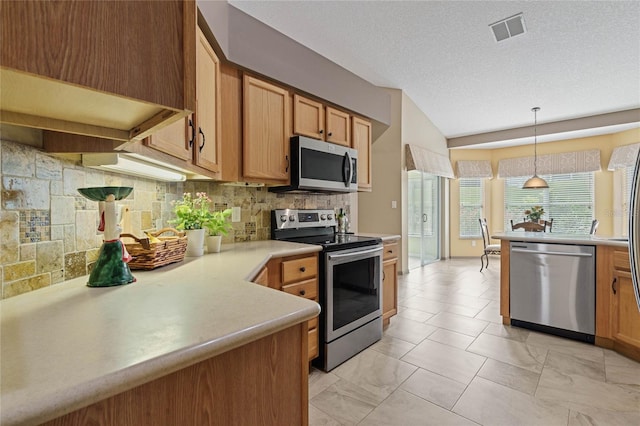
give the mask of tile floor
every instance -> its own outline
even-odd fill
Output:
[[[309,413],[310,425],[528,425],[640,425],[640,364],[606,349],[540,333],[502,325],[499,313],[499,261],[493,256],[490,268],[480,273],[478,259],[457,259],[437,262],[399,277],[399,312],[385,331],[383,339],[329,373],[313,369],[310,376],[309,391],[310,404]]]

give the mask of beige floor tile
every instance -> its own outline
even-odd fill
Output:
[[[398,310],[397,316],[400,317],[409,319],[420,322],[424,322],[431,318],[434,314],[402,306],[400,306]],[[391,321],[395,320],[392,317]]]
[[[640,424],[640,411],[636,413],[626,412],[618,412],[609,410],[587,409],[588,413],[571,410],[569,418],[568,426],[627,426]]]
[[[405,341],[400,339],[397,339],[385,334],[381,340],[370,347],[372,349],[376,351],[386,355],[394,358],[399,359],[416,346],[416,345]]]
[[[570,409],[586,413],[590,409],[602,409],[637,413],[640,408],[640,392],[636,391],[613,384],[603,382],[575,374],[568,375],[546,367],[542,373],[535,396],[539,399],[557,402]]]
[[[428,324],[474,337],[478,336],[489,323],[485,321],[479,320],[445,312],[441,312],[430,319],[425,323]]]
[[[386,335],[415,344],[419,343],[432,333],[438,329],[431,325],[396,316],[392,320],[386,331]]]
[[[352,358],[331,371],[337,376],[354,384],[375,396],[381,401],[389,395],[417,369],[416,366],[410,364],[388,356],[373,350],[365,351]]]
[[[584,359],[597,362],[604,362],[604,352],[603,348],[597,347],[592,344],[585,343],[548,334],[531,331],[526,342],[529,345],[534,345],[556,351],[577,356]]]
[[[554,351],[549,349],[544,367],[553,369],[563,374],[570,375],[576,374],[600,381],[605,382],[605,367],[603,363],[587,360],[576,356]]]
[[[484,282],[476,285],[468,285],[461,288],[456,293],[468,296],[479,297],[484,293],[491,288],[491,285]]]
[[[433,314],[443,311],[448,305],[444,303],[418,296],[414,296],[409,298],[403,299],[398,301],[398,304],[403,307],[411,308]]]
[[[402,358],[402,360],[410,363],[422,368],[468,385],[487,358],[474,354],[446,345],[433,341],[427,340],[424,341]]]
[[[408,392],[401,390],[397,390],[370,414],[365,419],[360,425],[367,426],[408,426],[427,425],[450,426],[471,426],[476,424],[460,416],[422,399]]]
[[[605,363],[606,381],[611,383],[631,385],[640,387],[640,363],[625,357],[624,356],[609,350],[605,350]]]
[[[466,388],[465,384],[456,381],[423,369],[418,369],[411,377],[402,384],[400,388],[433,403],[450,410]]]
[[[530,395],[534,395],[537,387],[540,374],[515,366],[488,358],[478,373],[478,376],[510,388]]]
[[[311,404],[325,413],[330,413],[330,416],[345,425],[352,425],[356,424],[366,417],[376,406],[382,402],[377,396],[345,380],[340,380],[329,387],[310,400]]]
[[[529,346],[524,343],[483,333],[468,347],[468,351],[529,370],[537,373],[541,373],[546,356],[547,350],[536,346]]]
[[[474,341],[473,337],[459,333],[444,329],[439,329],[428,337],[429,340],[433,340],[450,346],[456,347],[460,349],[465,349]]]
[[[472,318],[481,312],[482,308],[474,308],[458,305],[448,305],[443,311]]]
[[[522,328],[514,327],[509,325],[495,324],[489,324],[483,332],[489,334],[496,336],[518,341],[525,343],[531,331]]]
[[[324,372],[315,368],[311,368],[309,376],[309,397],[310,399],[338,381],[339,377],[332,373],[331,372],[327,373]]]
[[[569,413],[568,409],[549,402],[538,400],[532,396],[492,382],[477,376],[471,383],[453,408],[452,411],[483,425],[517,425],[521,426],[532,425],[541,426],[566,425]]]
[[[494,301],[492,300],[487,306],[478,313],[474,318],[487,321],[497,324],[502,324],[502,316],[500,315],[500,311],[499,302]]]
[[[329,415],[309,403],[309,426],[339,426],[342,424],[334,419]]]

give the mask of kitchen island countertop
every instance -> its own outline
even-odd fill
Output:
[[[396,234],[390,234],[368,233],[363,233],[357,232],[359,233],[355,233],[359,236],[368,237],[374,237],[381,238],[382,242],[388,242],[396,240],[400,240],[401,236]]]
[[[628,242],[620,237],[590,235],[568,234],[537,232],[530,232],[517,231],[513,232],[509,232],[492,234],[490,238],[499,240],[516,241],[547,243],[568,244],[589,245],[606,245],[618,247],[628,247]]]
[[[123,286],[96,288],[86,287],[86,276],[3,300],[0,305],[1,317],[1,403],[0,425],[35,424],[43,422],[207,359],[315,317],[321,308],[315,302],[248,282],[270,258],[318,252],[320,246],[273,241],[223,245],[221,253],[204,255],[150,271],[132,271],[138,282]]]

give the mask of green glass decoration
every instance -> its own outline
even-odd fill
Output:
[[[100,250],[99,256],[90,275],[87,286],[92,287],[102,287],[115,286],[132,283],[136,281],[131,272],[127,264],[122,260],[123,248],[121,240],[116,241],[104,242]]]

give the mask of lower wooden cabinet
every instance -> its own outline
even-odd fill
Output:
[[[398,299],[397,292],[397,275],[398,253],[398,241],[394,241],[384,243],[383,252],[383,325],[388,325],[391,317],[397,314],[397,303]]]
[[[597,259],[596,314],[596,344],[611,348],[625,355],[640,361],[640,314],[636,302],[630,269],[628,249],[620,247],[598,246],[596,255]]]
[[[310,254],[271,259],[268,263],[257,275],[253,282],[286,292],[290,294],[306,298],[318,302],[318,254]],[[309,361],[318,356],[318,317],[307,321],[308,337],[308,353]]]

